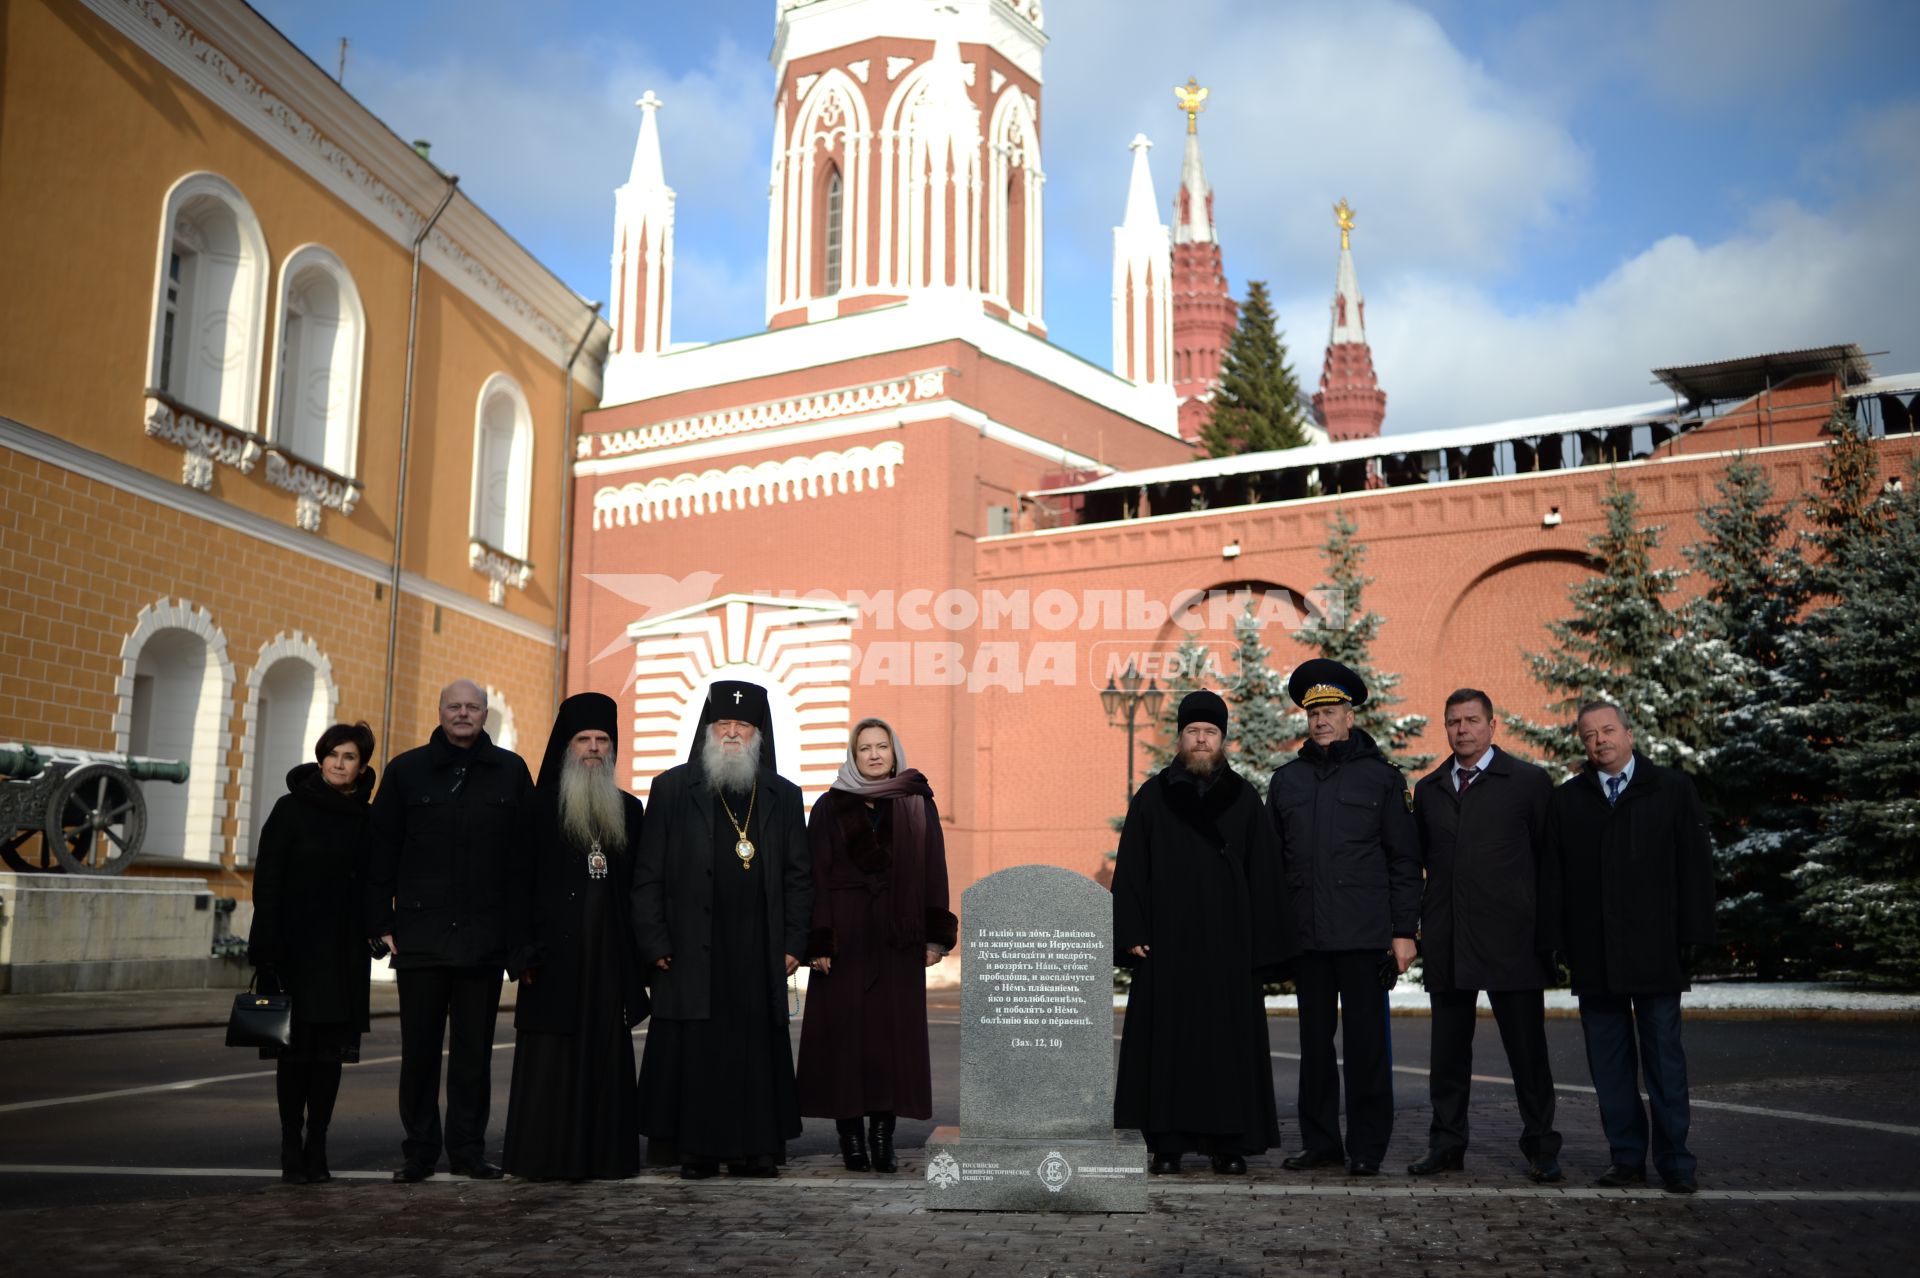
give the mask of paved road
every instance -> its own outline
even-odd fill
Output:
[[[896,1179],[840,1172],[830,1123],[810,1122],[780,1182],[684,1185],[659,1173],[615,1185],[474,1184],[444,1176],[412,1189],[384,1182],[397,1160],[395,1021],[384,1019],[365,1042],[365,1063],[347,1073],[331,1141],[342,1184],[307,1190],[277,1183],[271,1064],[221,1046],[219,1030],[172,1030],[0,1043],[0,1250],[55,1272],[323,1272],[380,1273],[615,1271],[818,1273],[1207,1273],[1436,1271],[1462,1266],[1491,1273],[1570,1269],[1677,1272],[1910,1273],[1915,1252],[1907,1222],[1920,1203],[1920,1022],[1693,1020],[1687,1027],[1704,1195],[1692,1201],[1587,1189],[1585,1179],[1606,1162],[1574,1021],[1549,1022],[1571,1186],[1541,1191],[1521,1178],[1511,1091],[1495,1082],[1478,1084],[1468,1174],[1432,1182],[1288,1174],[1269,1156],[1240,1184],[1197,1174],[1155,1183],[1151,1217],[975,1216],[920,1212],[916,1153]],[[1398,1121],[1389,1165],[1409,1162],[1424,1146],[1427,1021],[1395,1018]],[[901,1146],[916,1151],[933,1124],[957,1121],[957,1007],[933,1007],[936,1110],[932,1123],[901,1122]],[[1294,1149],[1295,1022],[1272,1021],[1275,1081],[1286,1148]],[[1482,1021],[1478,1073],[1506,1074],[1491,1021]],[[503,1116],[511,1049],[496,1055],[494,1150]]]

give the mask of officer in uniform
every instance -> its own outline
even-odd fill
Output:
[[[1301,952],[1294,965],[1301,1049],[1298,1108],[1305,1149],[1282,1162],[1290,1171],[1342,1164],[1353,1175],[1376,1175],[1387,1148],[1394,1120],[1386,991],[1413,960],[1424,884],[1410,788],[1368,733],[1354,726],[1356,710],[1369,696],[1363,679],[1335,660],[1313,659],[1298,666],[1289,680],[1289,695],[1307,714],[1309,733],[1296,758],[1276,770],[1269,784],[1268,809],[1279,834]],[[1340,1073],[1334,1043],[1336,1026],[1342,1029],[1347,1121],[1346,1141],[1340,1133]]]

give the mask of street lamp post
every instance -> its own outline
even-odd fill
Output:
[[[1134,794],[1135,734],[1140,721],[1152,722],[1158,717],[1165,695],[1154,680],[1148,679],[1144,691],[1141,686],[1143,678],[1132,659],[1119,677],[1119,687],[1112,676],[1100,695],[1109,726],[1118,727],[1124,722],[1127,734],[1127,801],[1129,808]]]

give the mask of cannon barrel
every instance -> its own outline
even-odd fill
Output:
[[[190,765],[182,760],[124,755],[58,747],[39,747],[18,743],[0,744],[0,777],[23,779],[36,776],[51,764],[61,763],[74,767],[89,763],[103,763],[120,768],[139,781],[164,781],[183,784],[189,777]]]

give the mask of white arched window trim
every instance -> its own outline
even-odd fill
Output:
[[[871,124],[865,99],[857,83],[845,71],[834,67],[821,74],[802,100],[787,142],[784,163],[776,158],[776,216],[785,233],[779,255],[784,277],[781,300],[785,304],[813,300],[815,221],[823,207],[821,169],[838,151],[843,203],[840,285],[828,295],[858,293],[867,278],[869,198],[867,184]]]
[[[490,579],[490,599],[496,604],[503,603],[505,587],[523,588],[530,574],[528,551],[534,435],[530,405],[521,386],[507,374],[496,372],[485,381],[476,400],[473,446],[469,560],[473,569]],[[488,404],[503,395],[512,403],[514,427],[507,469],[505,500],[505,526],[497,544],[486,536],[484,504],[486,499],[485,423]]]
[[[187,206],[202,198],[216,199],[227,206],[234,216],[246,275],[233,292],[238,315],[230,314],[228,327],[241,333],[236,348],[227,351],[227,374],[222,378],[221,403],[195,403],[180,387],[168,390],[172,398],[228,426],[257,435],[259,398],[270,260],[264,235],[249,203],[234,184],[217,174],[202,171],[183,176],[166,192],[158,236],[147,376],[148,388],[160,388],[164,380],[162,365],[166,337],[170,287],[169,266],[176,239],[176,224]],[[195,326],[204,326],[209,319],[198,299],[187,313],[175,317],[176,340],[186,340]]]
[[[217,682],[217,691],[203,690],[196,711],[193,755],[189,760],[187,832],[191,841],[189,859],[216,862],[220,860],[222,828],[226,819],[225,795],[230,777],[226,765],[229,741],[229,723],[234,673],[225,634],[213,622],[208,610],[182,601],[167,599],[142,607],[121,649],[121,672],[116,683],[116,710],[113,721],[116,753],[131,754],[135,679],[142,650],[155,635],[170,629],[186,630],[198,636],[206,643],[209,679]],[[204,850],[204,857],[190,855],[196,848]]]
[[[240,736],[240,760],[234,841],[235,861],[244,862],[251,847],[251,830],[254,808],[255,762],[253,755],[261,689],[267,672],[282,660],[298,660],[312,667],[320,694],[316,705],[324,705],[324,713],[308,717],[309,744],[317,742],[320,731],[334,722],[340,696],[329,658],[298,629],[290,633],[283,631],[262,646],[244,681],[243,692],[243,720]],[[271,808],[270,803],[260,810],[261,820]],[[265,778],[270,786],[279,778]]]
[[[1017,85],[1007,84],[995,105],[988,134],[990,140],[988,293],[1013,311],[1010,246],[1017,233],[1023,242],[1023,261],[1019,291],[1023,300],[1018,310],[1034,323],[1042,322],[1043,173],[1038,130],[1030,100]],[[1012,226],[1007,189],[1010,179],[1024,183],[1022,226]]]
[[[320,244],[308,243],[297,248],[283,261],[276,282],[277,306],[272,349],[274,353],[268,391],[271,428],[268,434],[275,445],[292,453],[300,461],[318,465],[349,479],[357,473],[366,323],[364,308],[350,272],[335,254]],[[283,378],[287,372],[288,357],[287,344],[291,285],[309,270],[321,270],[331,277],[338,291],[341,319],[352,326],[331,364],[334,380],[343,386],[342,413],[328,422],[324,455],[310,456],[293,451],[287,444],[292,423],[282,420]]]

